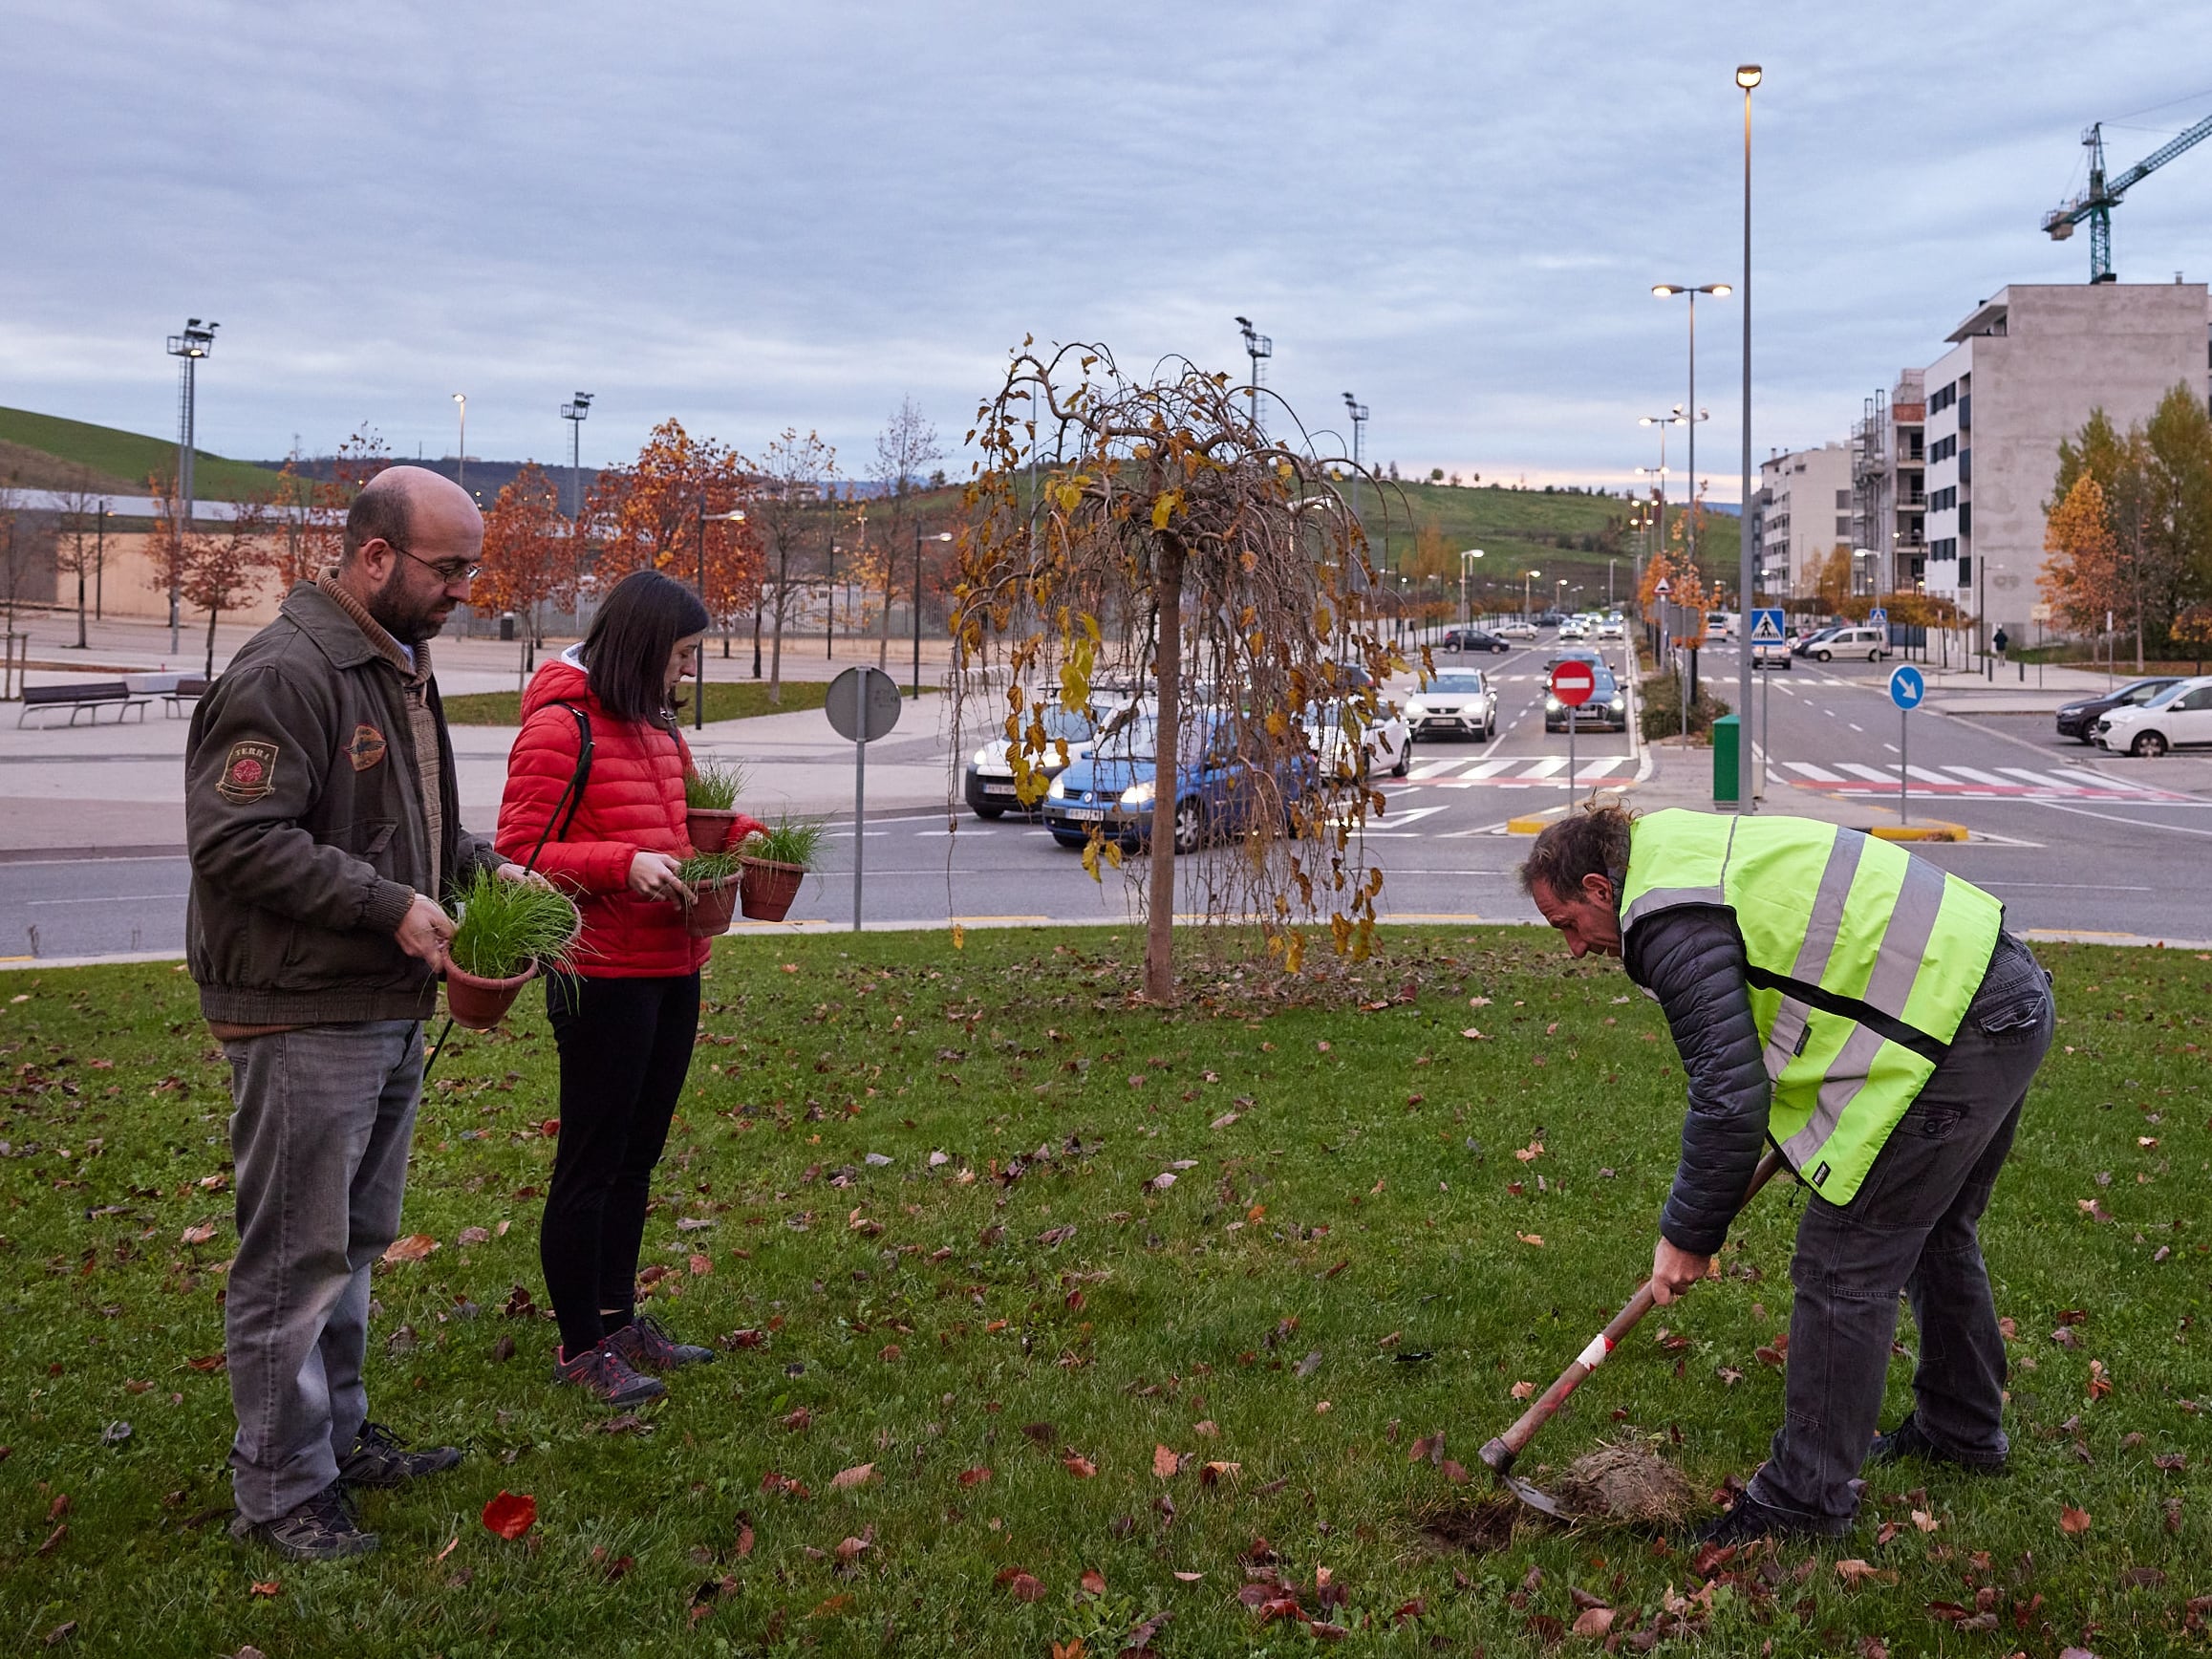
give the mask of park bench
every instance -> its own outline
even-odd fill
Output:
[[[72,726],[79,711],[89,709],[97,724],[99,708],[112,705],[118,708],[118,724],[132,708],[139,710],[141,720],[150,698],[136,694],[123,679],[23,687],[18,724],[19,729],[31,712],[41,709],[68,709]]]
[[[208,690],[210,681],[205,676],[163,673],[131,676],[126,680],[126,686],[133,694],[164,699],[164,718],[179,718],[188,713],[190,706]]]

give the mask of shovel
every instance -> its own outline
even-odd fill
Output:
[[[1533,1437],[1655,1304],[1651,1282],[1647,1280],[1616,1316],[1514,1425],[1480,1448],[1480,1457],[1496,1475],[1499,1483],[1525,1504],[1554,1519],[1572,1519],[1560,1503],[1529,1481],[1511,1473],[1515,1460]],[[1779,1150],[1771,1150],[1757,1165],[1743,1200],[1747,1204],[1784,1164]]]

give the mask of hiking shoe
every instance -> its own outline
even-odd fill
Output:
[[[656,1320],[635,1315],[632,1322],[607,1336],[604,1344],[640,1371],[662,1372],[688,1365],[713,1363],[719,1358],[711,1348],[676,1342]]]
[[[1956,1454],[1939,1445],[1918,1425],[1916,1415],[1908,1414],[1893,1431],[1875,1439],[1865,1460],[1868,1467],[1887,1464],[1909,1458],[1948,1465],[1977,1474],[2002,1474],[2008,1465],[2005,1458],[1972,1458]]]
[[[1765,1537],[1795,1539],[1828,1536],[1806,1517],[1762,1503],[1747,1496],[1739,1496],[1732,1508],[1697,1529],[1692,1540],[1699,1544],[1741,1545]]]
[[[556,1347],[553,1380],[581,1387],[612,1406],[631,1406],[665,1396],[666,1386],[655,1378],[642,1375],[607,1341],[569,1359],[562,1348]]]
[[[462,1460],[460,1449],[448,1446],[413,1451],[378,1424],[364,1422],[352,1450],[338,1464],[339,1479],[349,1485],[360,1487],[395,1487],[410,1479],[449,1470]]]
[[[375,1551],[380,1542],[376,1535],[361,1528],[339,1482],[335,1481],[276,1519],[253,1524],[240,1516],[231,1525],[232,1536],[241,1540],[257,1537],[285,1558],[301,1562],[341,1560]]]

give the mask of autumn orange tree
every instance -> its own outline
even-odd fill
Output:
[[[2084,470],[2047,516],[2045,545],[2048,556],[2037,581],[2046,601],[2077,632],[2101,632],[2108,612],[2126,616],[2131,604],[2118,544],[2109,523],[2104,489],[2094,473]]]
[[[603,469],[592,485],[582,516],[586,532],[597,550],[592,573],[601,589],[636,570],[657,570],[675,579],[698,585],[703,554],[706,606],[726,634],[736,615],[755,601],[759,569],[757,542],[749,524],[717,516],[750,508],[753,491],[743,459],[717,440],[694,437],[673,417],[654,428],[634,463]]]
[[[306,493],[305,506],[285,506],[290,497],[279,497],[271,511],[284,532],[284,544],[273,553],[279,579],[288,588],[339,564],[345,522],[354,501],[369,481],[394,463],[384,440],[370,426],[350,435],[337,451],[330,478],[299,479],[294,463],[288,462],[284,473],[296,479],[290,488]]]
[[[481,612],[511,612],[520,622],[521,650],[518,673],[526,679],[535,648],[543,644],[543,609],[548,601],[570,600],[580,572],[576,555],[579,543],[560,507],[557,488],[535,463],[528,463],[504,486],[484,518],[481,574],[471,593],[472,607]]]
[[[185,602],[207,614],[204,673],[212,679],[217,626],[222,614],[236,610],[256,592],[273,570],[277,542],[270,532],[275,506],[272,490],[261,490],[232,504],[232,516],[205,529],[186,531],[177,538],[182,549],[180,590]]]
[[[1377,711],[1373,691],[1393,663],[1372,622],[1373,577],[1361,527],[1336,485],[1350,463],[1316,458],[1308,444],[1269,439],[1228,377],[1177,362],[1144,379],[1125,375],[1103,345],[1035,351],[1024,341],[970,436],[987,457],[965,495],[969,517],[954,618],[954,716],[978,698],[999,712],[1020,799],[1033,804],[1046,788],[1039,765],[1054,747],[1040,715],[1048,701],[1087,709],[1102,679],[1124,676],[1151,700],[1130,723],[1156,757],[1146,875],[1136,894],[1146,919],[1144,994],[1162,1003],[1174,998],[1172,935],[1179,862],[1198,853],[1181,906],[1218,919],[1256,920],[1268,948],[1296,972],[1303,956],[1302,918],[1325,916],[1337,949],[1361,957],[1370,948],[1381,872],[1367,864],[1359,835],[1366,814],[1384,804],[1350,769],[1315,766],[1304,725],[1309,717],[1338,727],[1355,755]],[[1175,786],[1202,755],[1209,769],[1234,780],[1225,806],[1208,807]],[[1095,832],[1084,852],[1087,869],[1120,861],[1118,846]],[[1296,850],[1301,832],[1321,838],[1318,858]],[[1220,855],[1205,854],[1209,829],[1225,832]]]

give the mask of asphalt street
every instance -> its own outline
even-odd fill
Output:
[[[1896,808],[1902,765],[1908,815],[1965,825],[1973,840],[1917,849],[2004,899],[2013,928],[2199,940],[2212,938],[2212,896],[2201,878],[2212,837],[2212,755],[2116,758],[2054,737],[2050,715],[1913,713],[1907,736],[1884,691],[1889,664],[1806,664],[1761,679],[1772,741],[1766,753],[1766,811],[1801,810],[1833,796]],[[1559,804],[1568,794],[1566,737],[1542,731],[1544,643],[1470,661],[1491,675],[1502,700],[1497,740],[1417,743],[1409,777],[1381,782],[1386,810],[1365,830],[1368,855],[1385,872],[1380,913],[1395,920],[1534,921],[1513,875],[1527,841],[1505,832],[1506,819]],[[871,818],[866,830],[864,915],[869,924],[1118,923],[1133,919],[1142,858],[1096,881],[1037,824],[1011,817],[985,824],[964,807]],[[179,856],[76,857],[32,854],[0,859],[0,956],[68,957],[182,948],[186,869]],[[851,925],[853,841],[849,814],[832,825],[823,867],[804,888],[790,919],[832,928]],[[1650,757],[1626,736],[1583,732],[1576,743],[1578,786],[1631,784],[1649,771]],[[1200,910],[1201,866],[1192,865],[1177,909]],[[1674,772],[1710,767],[1701,752],[1667,757]]]

